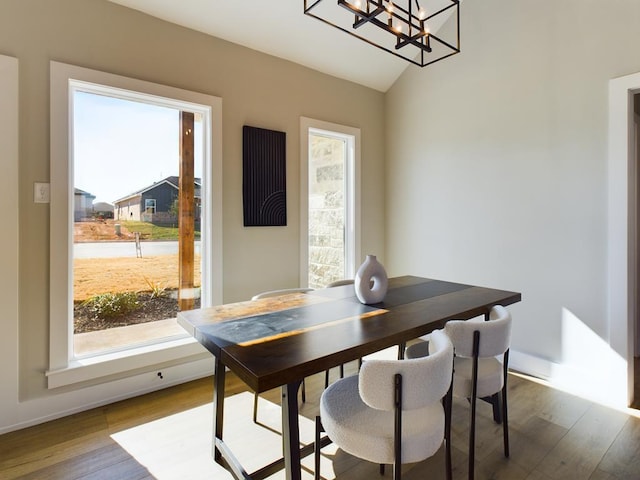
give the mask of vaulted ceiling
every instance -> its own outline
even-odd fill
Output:
[[[385,92],[406,68],[419,68],[325,24],[304,14],[304,0],[109,0],[115,3],[137,10],[161,19],[312,68],[319,71]]]

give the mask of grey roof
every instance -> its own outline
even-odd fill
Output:
[[[96,198],[95,195],[93,195],[90,193],[82,190],[78,188],[74,188],[74,195],[79,195],[87,197]]]
[[[179,186],[179,176],[169,176],[159,181],[125,196],[118,199],[113,202],[115,204],[131,198],[139,196],[148,191],[164,183],[168,184],[177,190],[178,190]],[[199,187],[201,186],[201,179],[197,177],[194,179],[194,183]],[[199,197],[199,191],[196,195],[196,197]]]

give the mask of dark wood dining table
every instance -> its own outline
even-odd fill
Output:
[[[235,478],[259,480],[271,475],[284,467],[287,480],[301,480],[301,458],[313,452],[313,444],[300,447],[297,392],[304,378],[392,346],[401,344],[440,328],[450,319],[467,319],[488,314],[492,306],[499,304],[505,306],[521,301],[521,293],[412,276],[389,278],[389,288],[383,302],[373,305],[364,305],[358,301],[352,285],[186,311],[178,313],[178,322],[215,357],[214,396],[214,459],[227,467]],[[223,440],[225,381],[225,368],[233,372],[253,390],[259,393],[277,387],[282,389],[282,417],[283,457],[252,473],[247,473]]]

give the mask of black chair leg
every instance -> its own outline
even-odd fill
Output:
[[[510,454],[509,442],[508,425],[507,393],[508,371],[509,350],[507,350],[504,355],[503,362],[503,378],[502,401],[502,414],[503,426],[504,448],[504,453],[506,458],[508,458]]]
[[[379,472],[381,476],[384,475],[385,471],[385,464],[380,464],[379,467]]]
[[[476,413],[476,398],[472,396],[471,401],[471,417],[470,426],[469,441],[469,445],[468,480],[474,480],[475,462],[475,426],[476,421],[475,417]]]
[[[254,392],[253,414],[253,422],[256,423],[257,423],[257,419],[258,399],[258,394]]]
[[[444,435],[445,439],[445,458],[446,480],[452,480],[452,465],[451,442],[451,426],[453,389],[451,385],[443,401],[445,412],[445,431]]]
[[[301,388],[301,394],[302,402],[305,403],[306,401],[306,390],[305,381],[303,378]]]
[[[326,370],[325,373],[325,389],[327,388],[329,384],[330,370]],[[342,363],[339,367],[340,371],[340,378],[344,378],[344,366]]]
[[[493,418],[495,422],[499,424],[502,423],[501,406],[501,400],[499,392],[491,396],[491,402],[493,410]]]
[[[479,342],[480,336],[480,331],[474,331],[473,344],[472,373],[471,396],[470,402],[471,404],[471,414],[469,438],[469,453],[468,476],[468,480],[474,480],[475,470],[475,438],[476,416],[477,392],[478,368]]]
[[[320,480],[320,452],[321,446],[320,439],[320,435],[323,430],[320,416],[316,416],[315,423],[315,433],[314,456],[314,480]]]
[[[502,393],[502,412],[503,426],[504,448],[504,454],[507,459],[510,455],[508,426],[507,407],[507,398],[506,385]]]

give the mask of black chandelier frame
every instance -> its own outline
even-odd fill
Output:
[[[460,52],[460,19],[459,6],[460,0],[451,0],[451,4],[423,18],[413,9],[412,4],[416,2],[416,7],[420,10],[418,0],[408,0],[407,8],[402,7],[398,3],[387,0],[360,0],[367,5],[364,9],[357,7],[348,0],[337,0],[337,5],[353,13],[354,19],[352,31],[316,14],[313,9],[325,0],[304,0],[304,13],[367,43],[416,65],[422,67],[430,65]],[[450,43],[439,36],[425,29],[426,21],[450,11],[455,17],[456,31],[455,43]],[[395,36],[396,42],[393,50],[377,43],[355,32],[365,24],[371,24]],[[445,48],[446,53],[435,58],[430,57],[434,42]],[[411,46],[417,48],[416,56],[406,56],[399,53],[401,49]],[[379,16],[388,16],[388,21],[381,20]]]

